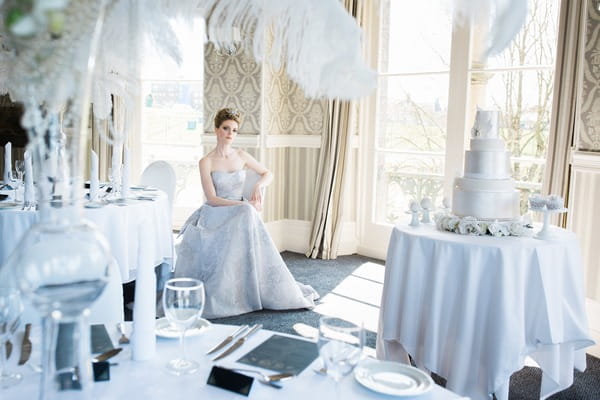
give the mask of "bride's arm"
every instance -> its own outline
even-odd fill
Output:
[[[209,158],[204,158],[199,161],[199,165],[201,181],[203,190],[208,204],[212,206],[229,206],[243,204],[245,203],[242,201],[238,201],[225,199],[217,196],[215,188],[212,180],[211,173],[211,162]]]
[[[254,171],[262,177],[257,181],[257,182],[254,188],[252,198],[249,200],[258,202],[260,205],[262,202],[262,193],[261,188],[268,186],[272,182],[273,178],[273,174],[249,154],[241,149],[239,153],[244,162],[246,166]]]

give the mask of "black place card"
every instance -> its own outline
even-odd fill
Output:
[[[313,342],[291,337],[278,335],[275,334],[251,351],[238,360],[238,362],[283,373],[291,373],[297,376],[318,357],[318,350],[316,344]]]
[[[213,366],[209,375],[207,382],[207,384],[231,391],[246,396],[248,396],[252,386],[253,378],[228,369],[217,366]]]

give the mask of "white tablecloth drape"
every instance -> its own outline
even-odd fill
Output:
[[[538,362],[543,372],[541,399],[572,385],[574,368],[585,370],[584,348],[594,343],[589,336],[584,300],[582,263],[578,241],[573,233],[557,228],[552,229],[554,239],[545,241],[532,238],[464,236],[436,230],[431,224],[419,227],[398,226],[393,229],[388,251],[377,342],[377,356],[382,359],[406,361],[408,352],[420,366],[447,378],[447,388],[475,399],[488,399],[493,392],[501,400],[508,399],[508,385],[511,374],[522,368],[528,355]]]
[[[122,282],[128,282],[135,279],[135,272],[139,264],[138,254],[142,251],[148,254],[148,259],[152,260],[154,266],[173,258],[173,243],[170,208],[167,195],[163,192],[152,191],[159,196],[153,201],[133,201],[126,206],[109,205],[99,208],[84,208],[83,217],[94,223],[105,236],[109,244],[111,253],[115,259],[119,268]],[[21,238],[38,219],[39,214],[35,211],[23,211],[19,209],[0,209],[0,266],[4,262],[16,247]],[[141,243],[140,238],[140,228],[145,223],[151,230],[151,243]]]
[[[152,360],[140,362],[132,361],[130,347],[126,344],[123,351],[110,361],[119,364],[110,368],[110,381],[98,382],[94,385],[93,399],[102,400],[142,399],[149,400],[182,399],[204,399],[219,400],[244,398],[243,396],[206,384],[209,373],[213,365],[258,369],[235,361],[276,332],[261,330],[249,338],[248,342],[229,356],[217,362],[210,361],[213,356],[204,355],[208,350],[238,328],[228,325],[213,325],[203,335],[186,338],[186,353],[188,357],[200,363],[200,370],[196,373],[184,376],[175,376],[170,374],[165,367],[167,361],[179,356],[178,339],[158,339],[156,357]],[[313,372],[313,368],[320,367],[320,361],[316,361],[313,365],[308,367],[297,377],[282,383],[283,389],[276,389],[254,381],[248,399],[279,400],[335,399],[335,387],[332,378]],[[2,400],[37,399],[39,376],[27,366],[16,367],[17,357],[13,356],[10,361],[10,369],[20,371],[24,376],[23,382],[16,386],[2,390]],[[360,385],[350,375],[341,382],[340,399],[389,400],[390,396],[372,391]],[[459,396],[435,384],[433,389],[424,395],[402,397],[403,400],[460,400]],[[34,337],[32,359],[28,362],[39,364],[39,340]],[[112,333],[113,343],[117,342],[118,335],[115,331],[114,325],[106,325]],[[263,370],[268,373],[273,371]]]

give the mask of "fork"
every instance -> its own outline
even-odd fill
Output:
[[[125,330],[124,325],[122,322],[117,324],[118,331],[122,334],[121,335],[118,340],[118,343],[121,344],[126,344],[130,343],[130,342],[129,338],[125,335]]]

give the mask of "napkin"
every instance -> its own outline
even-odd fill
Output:
[[[33,173],[31,153],[29,151],[25,151],[24,158],[25,162],[24,179],[24,200],[25,204],[35,204],[35,192],[33,180]]]
[[[12,176],[11,172],[12,164],[11,158],[12,154],[12,146],[11,142],[7,142],[5,146],[4,157],[4,171],[3,180],[4,184],[9,184],[12,180]]]
[[[99,190],[98,167],[99,164],[97,155],[92,149],[90,157],[90,180],[89,201],[96,201],[98,196]]]
[[[153,263],[148,248],[152,244],[151,239],[151,230],[147,218],[139,225],[138,264],[135,291],[133,315],[133,328],[131,345],[132,349],[132,359],[139,361],[148,360],[154,358],[156,350],[155,321],[156,313],[156,280]]]
[[[122,169],[121,190],[121,197],[126,199],[129,195],[130,185],[129,186],[130,178],[130,168],[129,166],[130,162],[129,151],[128,147],[125,147],[123,153],[123,165]]]

